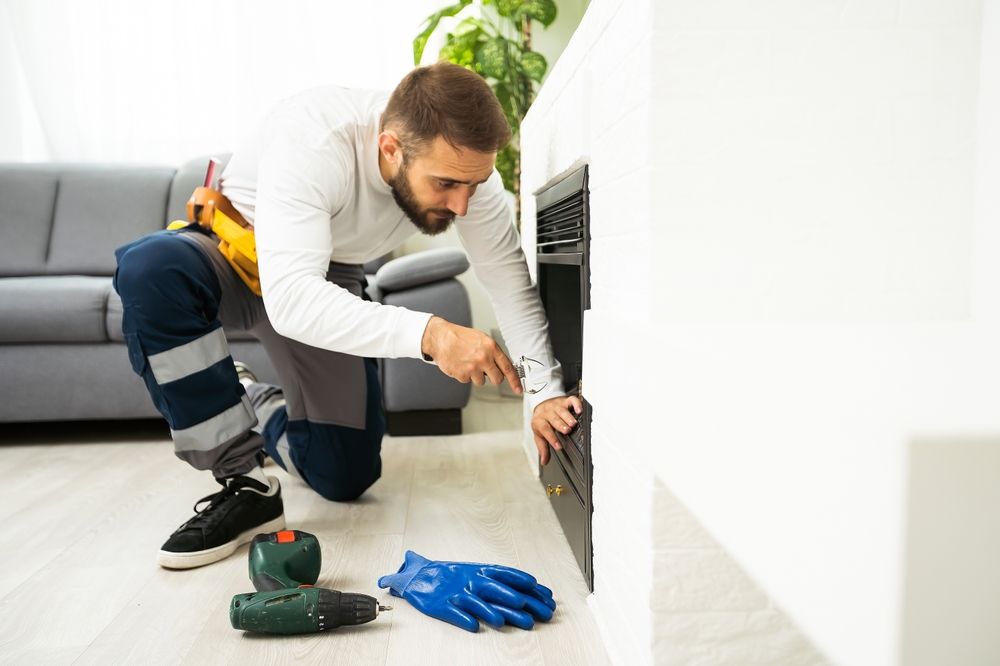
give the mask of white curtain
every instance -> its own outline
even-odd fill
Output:
[[[306,88],[330,83],[390,90],[412,66],[412,40],[423,18],[448,2],[441,0],[284,0],[0,0],[0,161],[101,161],[175,164],[206,152],[231,151],[275,101]]]

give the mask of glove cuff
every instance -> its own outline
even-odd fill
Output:
[[[379,588],[389,588],[392,594],[396,596],[401,596],[406,588],[421,569],[431,562],[431,561],[418,554],[413,551],[407,550],[404,557],[404,561],[396,573],[385,575],[379,578],[377,583]]]

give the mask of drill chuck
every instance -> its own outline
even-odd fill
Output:
[[[264,633],[281,634],[293,634],[314,633],[346,625],[359,625],[375,619],[382,610],[392,610],[389,606],[380,606],[375,598],[363,594],[347,593],[322,588],[302,587],[295,589],[276,590],[234,595],[230,607],[230,621],[235,629]]]

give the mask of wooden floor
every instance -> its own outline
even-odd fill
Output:
[[[554,515],[521,450],[518,430],[489,431],[520,417],[520,404],[477,398],[466,417],[467,434],[455,437],[385,438],[383,478],[358,501],[346,504],[328,502],[271,464],[265,470],[281,479],[288,526],[317,534],[324,550],[321,586],[370,594],[395,607],[368,625],[305,637],[268,637],[239,633],[228,625],[228,605],[232,594],[253,591],[247,576],[246,546],[227,560],[194,571],[165,571],[155,565],[155,552],[172,530],[189,516],[193,501],[218,489],[210,477],[178,462],[160,428],[37,437],[6,430],[0,445],[0,664],[258,664],[325,663],[348,664],[603,664],[608,662],[584,599],[588,592]],[[559,607],[553,620],[527,632],[508,627],[471,634],[427,617],[375,586],[379,575],[396,571],[406,548],[437,559],[500,563],[526,569],[554,590]]]

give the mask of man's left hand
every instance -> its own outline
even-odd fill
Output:
[[[577,396],[572,396],[562,396],[549,399],[536,406],[532,415],[531,425],[536,446],[538,450],[542,465],[547,464],[550,456],[549,449],[550,445],[557,450],[562,449],[555,431],[568,435],[577,424],[577,418],[583,411],[582,400]]]

